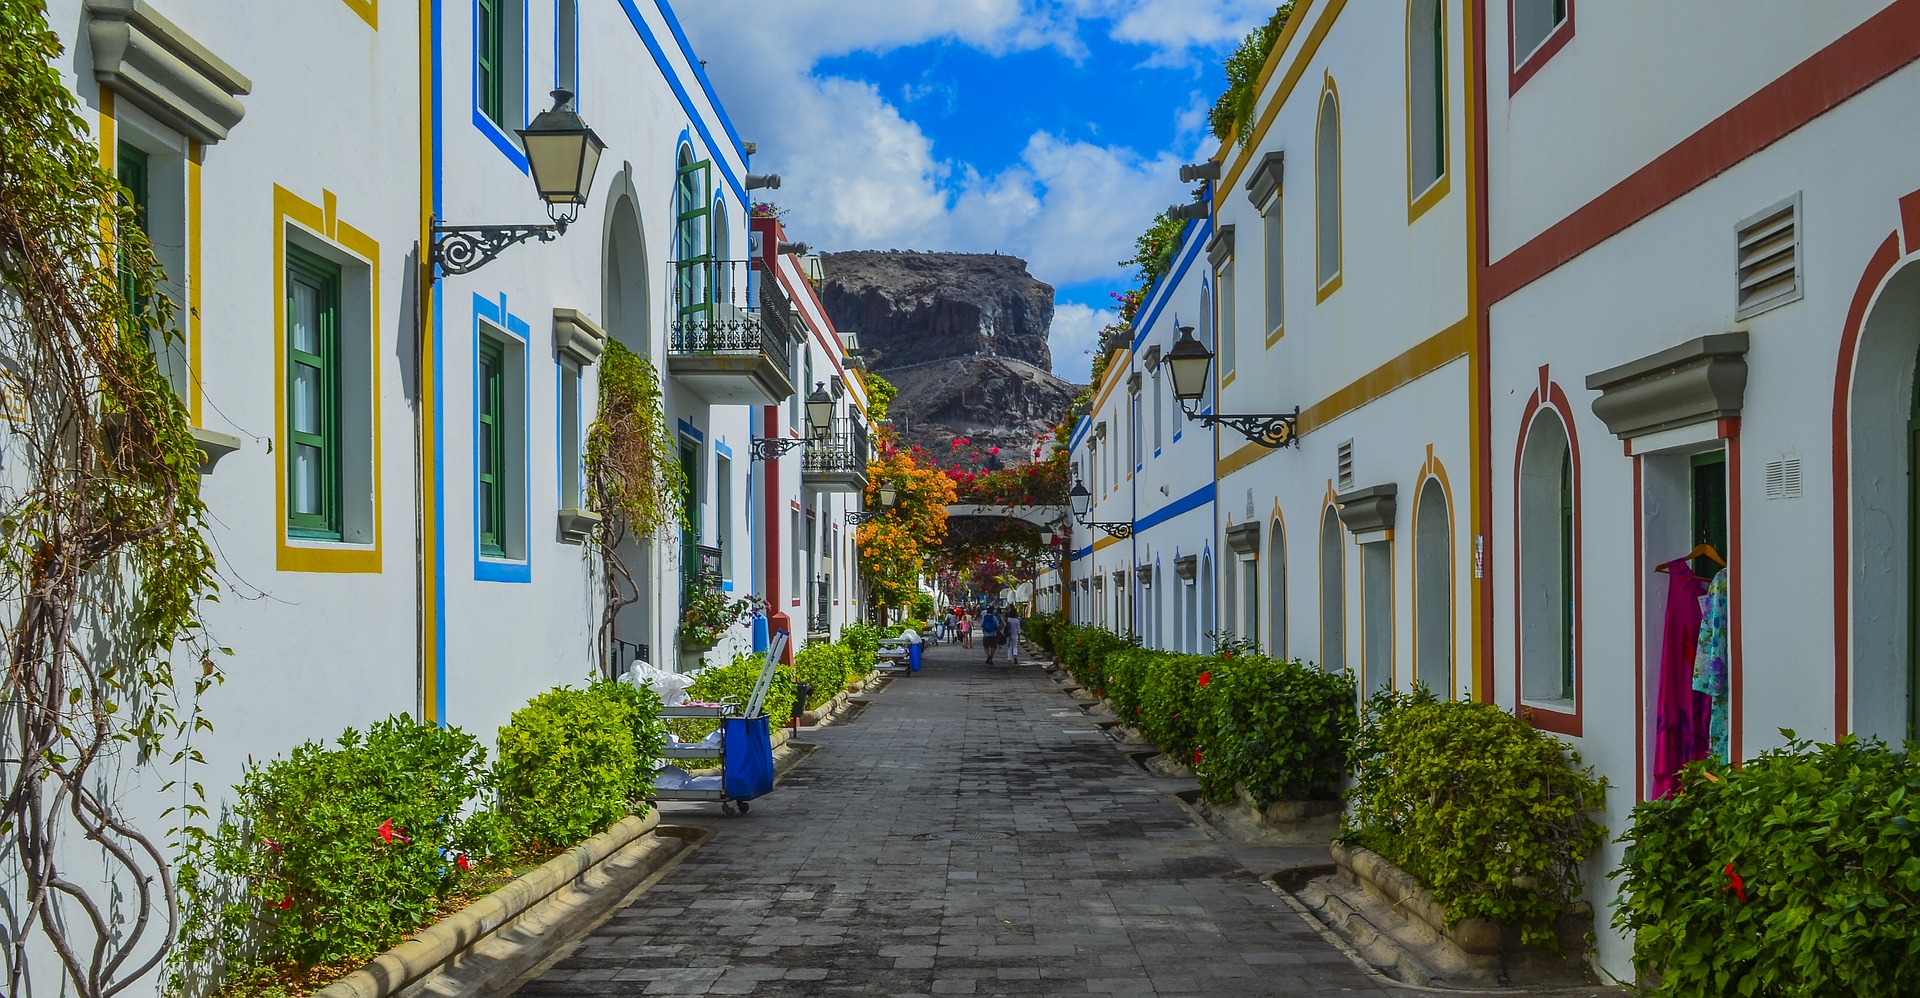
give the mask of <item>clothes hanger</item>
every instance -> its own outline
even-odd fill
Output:
[[[1701,557],[1707,558],[1724,568],[1729,567],[1724,559],[1711,544],[1702,543],[1696,546],[1679,560],[1689,562]],[[1669,571],[1668,562],[1657,566],[1654,571],[1664,573]]]

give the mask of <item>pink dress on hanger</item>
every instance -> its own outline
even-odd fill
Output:
[[[1704,757],[1708,754],[1711,699],[1693,689],[1694,667],[1703,614],[1701,603],[1707,592],[1708,582],[1698,576],[1684,558],[1667,563],[1669,579],[1657,689],[1655,737],[1653,749],[1652,798],[1662,800],[1678,788],[1678,773],[1688,763]]]

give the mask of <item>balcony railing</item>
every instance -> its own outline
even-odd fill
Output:
[[[777,404],[793,394],[794,389],[788,374],[789,352],[800,336],[791,302],[769,274],[758,271],[755,261],[690,261],[673,264],[672,316],[668,348],[670,372],[718,404]]]
[[[802,469],[804,473],[857,473],[864,478],[870,454],[866,429],[858,420],[835,420],[842,425],[836,432],[810,438],[805,447]]]

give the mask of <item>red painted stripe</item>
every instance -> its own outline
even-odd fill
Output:
[[[1889,6],[1699,130],[1490,267],[1481,285],[1482,301],[1490,305],[1509,296],[1774,143],[1920,57],[1920,0],[1895,0]]]
[[[1920,190],[1900,198],[1899,205],[1906,250],[1909,253],[1920,251]]]

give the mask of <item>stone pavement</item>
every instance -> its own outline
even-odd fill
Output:
[[[852,723],[806,733],[820,748],[744,817],[723,820],[714,807],[666,806],[664,822],[710,826],[717,834],[518,993],[522,996],[697,994],[764,995],[1364,995],[1409,994],[1361,971],[1187,818],[1160,781],[1141,773],[1037,668],[984,667],[980,651],[940,646],[912,678],[893,680]]]

